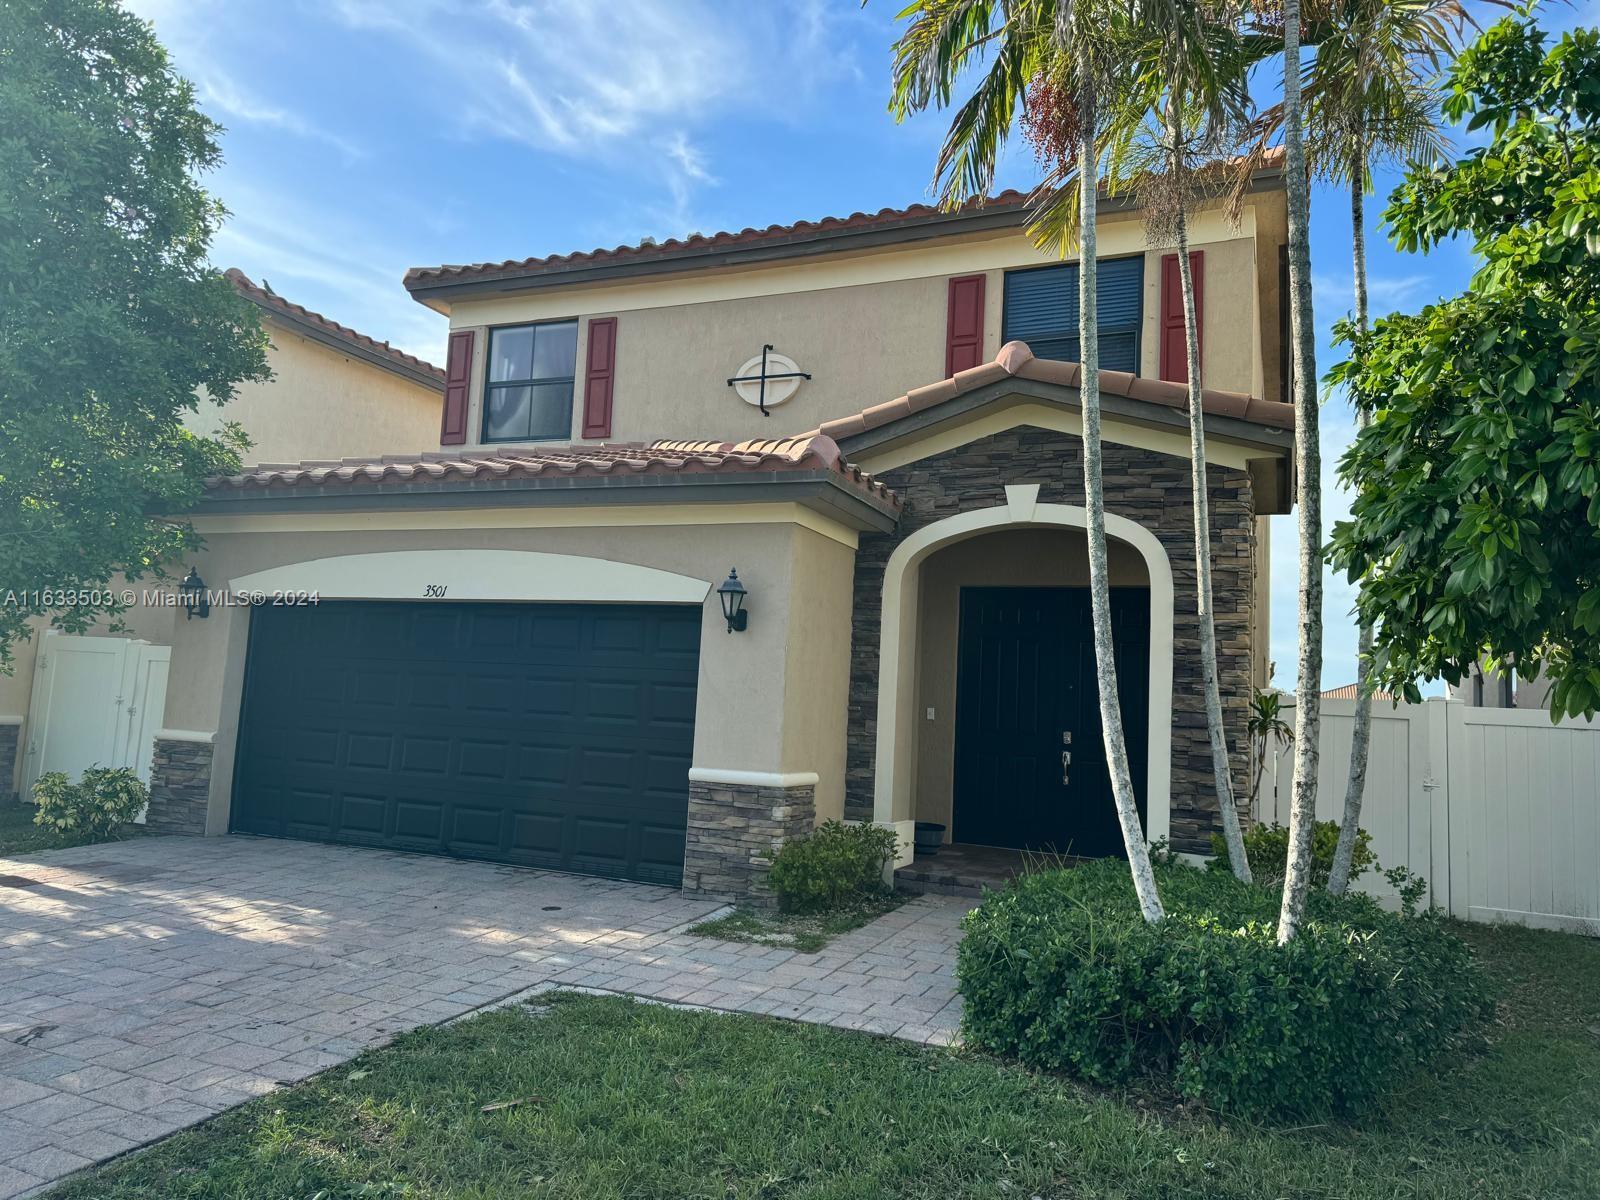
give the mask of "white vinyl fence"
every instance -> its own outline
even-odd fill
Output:
[[[147,785],[150,780],[155,735],[163,716],[171,648],[129,638],[67,635],[51,630],[44,636],[37,659],[29,715],[26,723],[21,794],[28,797],[34,782],[45,772],[61,771],[74,778],[91,766],[132,768]]]
[[[1553,725],[1545,712],[1474,707],[1441,698],[1415,705],[1374,702],[1371,751],[1361,825],[1372,834],[1374,851],[1384,868],[1403,865],[1429,881],[1429,902],[1469,921],[1505,921],[1600,936],[1600,722],[1567,719]],[[1348,773],[1355,701],[1323,700],[1317,817],[1339,819]],[[1293,763],[1291,750],[1269,759],[1256,807],[1257,819],[1287,824]],[[1393,894],[1379,872],[1364,876],[1360,886],[1382,898]],[[1283,717],[1293,725],[1295,709],[1286,696]]]

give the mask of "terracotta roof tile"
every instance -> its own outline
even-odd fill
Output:
[[[896,507],[899,499],[881,482],[846,462],[833,439],[812,433],[801,437],[749,440],[738,444],[712,441],[668,441],[520,448],[500,447],[461,451],[251,466],[237,474],[207,479],[206,488],[213,492],[244,491],[256,492],[340,484],[374,484],[519,477],[532,479],[557,476],[614,477],[648,475],[669,476],[823,470],[835,474],[843,485]]]
[[[823,423],[817,432],[837,442],[882,426],[1011,376],[1077,388],[1082,368],[1077,363],[1038,359],[1024,342],[1013,341],[1003,346],[993,362],[974,367],[947,379],[915,389],[894,400],[871,407],[862,412]],[[1278,429],[1294,429],[1293,405],[1263,400],[1241,393],[1204,388],[1201,405],[1207,414],[1237,418]],[[1188,390],[1184,384],[1141,378],[1121,371],[1101,371],[1100,391],[1170,408],[1186,409]]]
[[[403,278],[407,289],[419,290],[482,278],[529,276],[610,265],[637,264],[716,251],[811,240],[833,233],[920,226],[985,211],[1023,213],[1033,192],[1011,189],[989,197],[976,197],[953,211],[921,203],[902,208],[884,208],[873,213],[855,212],[847,216],[722,232],[583,251],[500,261],[411,268]],[[1259,168],[1265,171],[1281,169],[1282,149],[1275,147],[1264,155]]]
[[[954,215],[929,204],[917,204],[904,208],[884,208],[874,213],[856,212],[848,216],[731,231],[629,245],[491,263],[448,265],[430,268],[411,268],[403,278],[407,288],[432,286],[483,276],[507,274],[533,274],[622,261],[645,262],[700,250],[708,251],[807,238],[826,233],[891,227],[898,224],[921,224]],[[991,197],[974,199],[955,211],[964,213],[985,209],[1024,208],[1029,193],[1011,189]]]
[[[265,311],[312,327],[335,340],[343,342],[356,349],[386,360],[410,374],[432,377],[442,391],[445,377],[442,368],[393,347],[386,341],[381,342],[300,305],[291,302],[274,292],[255,283],[237,268],[230,268],[223,273],[239,293]]]

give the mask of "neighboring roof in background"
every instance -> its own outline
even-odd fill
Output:
[[[962,233],[1019,227],[1026,221],[1029,193],[1012,189],[988,198],[977,198],[952,211],[925,204],[816,220],[656,241],[648,239],[636,244],[498,262],[411,268],[403,283],[416,299],[426,303],[440,293],[455,290],[518,290],[630,274],[660,273],[702,266],[720,266],[913,241]],[[1281,186],[1282,151],[1270,151],[1252,180],[1259,189]],[[1107,210],[1135,207],[1134,202],[1118,197],[1102,204]]]
[[[1353,683],[1335,688],[1323,690],[1320,695],[1324,699],[1353,700],[1359,699],[1358,684]],[[1392,702],[1394,698],[1391,693],[1383,691],[1376,691],[1371,694],[1374,700]]]
[[[237,268],[231,268],[223,273],[240,294],[253,303],[274,321],[305,337],[394,373],[422,386],[443,392],[445,374],[441,368],[393,347],[386,341],[381,342],[282,297],[266,286],[258,285]]]

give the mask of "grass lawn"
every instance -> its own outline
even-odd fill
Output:
[[[34,806],[30,803],[0,801],[0,857],[5,857],[83,845],[105,840],[86,836],[66,836],[33,824]]]
[[[694,925],[686,932],[711,938],[792,949],[804,953],[816,953],[835,937],[861,927],[905,903],[909,897],[892,893],[879,898],[868,898],[851,907],[813,915],[790,914],[739,909],[725,916]]]
[[[1564,1200],[1600,1196],[1600,942],[1518,930],[1465,930],[1503,985],[1507,999],[1491,1051],[1440,1080],[1420,1080],[1358,1126],[1276,1130],[1164,1110],[1145,1096],[1095,1093],[972,1055],[771,1020],[680,1011],[618,999],[564,995],[538,1010],[501,1011],[450,1027],[421,1031],[295,1088],[263,1098],[52,1193],[53,1200],[350,1200],[367,1197],[485,1200],[506,1197],[878,1198],[1236,1198]]]

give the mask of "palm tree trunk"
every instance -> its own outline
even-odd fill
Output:
[[[1096,259],[1098,174],[1092,65],[1087,50],[1083,52],[1078,173],[1081,209],[1080,318],[1081,395],[1092,622],[1103,737],[1112,790],[1137,897],[1146,922],[1157,923],[1165,917],[1138,813],[1128,761],[1115,668],[1111,621],[1101,457],[1101,419],[1098,380],[1097,264]]]
[[[1359,631],[1357,680],[1358,684],[1349,773],[1339,836],[1330,872],[1328,890],[1335,895],[1343,895],[1349,886],[1354,850],[1357,841],[1370,748],[1372,699],[1368,693],[1373,632],[1371,624],[1362,624]],[[1352,235],[1355,315],[1358,330],[1364,333],[1368,325],[1368,305],[1364,226],[1364,170],[1358,169],[1351,184]],[[1364,428],[1367,422],[1365,411],[1357,411],[1358,428]]]
[[[1309,211],[1308,182],[1302,132],[1300,64],[1300,1],[1284,0],[1284,56],[1285,169],[1288,217],[1288,258],[1293,352],[1299,554],[1299,640],[1296,709],[1295,766],[1292,786],[1286,872],[1278,928],[1280,945],[1295,938],[1304,914],[1310,884],[1319,756],[1322,658],[1322,589],[1319,423],[1308,229]]]
[[[1192,268],[1189,256],[1183,179],[1182,122],[1177,104],[1168,103],[1168,131],[1173,144],[1170,165],[1177,202],[1175,227],[1185,320],[1192,477],[1192,504],[1197,592],[1197,606],[1205,708],[1217,804],[1231,868],[1238,880],[1252,882],[1236,804],[1222,713],[1213,612],[1212,566],[1200,352],[1200,343]]]

